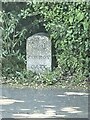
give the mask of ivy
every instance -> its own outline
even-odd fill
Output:
[[[23,48],[21,47],[25,45],[24,43],[26,39],[27,35],[28,32],[30,36],[33,32],[32,28],[36,28],[33,30],[35,30],[40,27],[40,23],[44,28],[45,26],[45,31],[47,31],[50,36],[50,39],[53,41],[56,53],[57,54],[55,54],[58,65],[55,71],[59,71],[57,76],[58,80],[64,77],[73,76],[73,78],[77,81],[82,81],[83,79],[87,79],[89,76],[89,66],[88,68],[89,60],[89,45],[90,45],[89,41],[90,37],[89,34],[90,18],[89,14],[90,6],[89,2],[63,2],[59,3],[47,2],[39,2],[35,3],[27,2],[29,3],[25,3],[25,7],[20,7],[19,9],[19,5],[15,5],[18,9],[14,11],[12,7],[13,10],[8,12],[4,11],[3,14],[4,27],[3,32],[3,40],[4,38],[3,47],[3,57],[11,56],[14,55],[19,62],[18,62],[17,69],[20,68],[18,65],[21,64],[20,61],[24,61],[22,62],[25,63],[25,52],[23,52],[19,49],[17,48]],[[21,25],[21,21],[27,20],[29,18],[28,24],[26,21],[24,28],[23,26],[21,30],[16,29],[21,27],[18,27],[18,25]],[[9,3],[4,7],[8,8],[9,7]],[[48,79],[52,79],[52,77],[48,77]],[[32,29],[28,29],[29,26]],[[24,50],[25,51],[25,47]]]

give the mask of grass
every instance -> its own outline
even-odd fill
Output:
[[[56,87],[67,89],[76,89],[80,90],[80,89],[84,90],[88,90],[89,88],[89,83],[86,82],[86,81],[78,83],[78,84],[75,82],[71,82],[67,80],[62,80],[57,82],[53,84],[46,84],[42,83],[38,82],[40,83],[34,81],[32,82],[28,81],[26,82],[22,81],[24,82],[18,82],[18,80],[11,82],[11,80],[5,80],[7,81],[3,80],[2,83],[2,85],[8,85],[12,87],[13,86],[14,87],[18,87],[18,88],[22,87],[20,88],[25,87],[40,88],[49,87],[53,87],[58,88]]]

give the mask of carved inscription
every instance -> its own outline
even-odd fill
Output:
[[[51,54],[51,42],[48,37],[44,34],[40,33],[41,34],[36,34],[32,36],[27,39],[27,44],[26,48],[27,56],[27,70],[32,70],[34,72],[38,72],[36,73],[43,72],[46,70],[51,70],[51,59],[52,61]]]
[[[28,58],[35,59],[35,58],[38,59],[50,59],[50,56],[30,56],[32,55],[28,56]]]
[[[32,65],[31,68],[34,69],[38,69],[43,70],[47,69],[47,66],[45,65],[40,64],[38,65]]]

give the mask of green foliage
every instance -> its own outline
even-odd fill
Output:
[[[19,78],[25,80],[25,78],[22,74],[24,74],[23,69],[25,69],[26,62],[25,61],[25,49],[24,45],[26,39],[28,28],[28,22],[26,26],[24,26],[19,32],[18,28],[18,24],[22,24],[19,22],[22,20],[27,20],[28,17],[30,19],[29,23],[35,29],[40,28],[40,22],[42,26],[44,26],[54,44],[55,49],[56,53],[56,58],[58,65],[58,66],[53,72],[44,74],[35,75],[30,77],[31,81],[45,84],[50,85],[55,83],[61,80],[70,80],[74,82],[74,80],[77,84],[82,82],[88,78],[89,76],[89,66],[88,68],[89,60],[89,44],[90,46],[89,39],[90,39],[89,32],[90,18],[89,14],[90,6],[89,2],[85,2],[81,3],[77,2],[71,2],[51,3],[48,2],[44,3],[40,2],[35,4],[30,2],[25,4],[25,7],[19,7],[17,4],[15,10],[7,12],[3,11],[2,15],[4,28],[3,26],[3,76],[8,76],[12,74],[16,74],[18,80]],[[29,34],[33,33],[29,30]],[[8,9],[9,5],[9,4],[6,5]],[[16,73],[20,73],[19,76]],[[32,27],[29,26],[31,29]],[[23,46],[24,48],[22,51]]]
[[[4,23],[3,24],[2,36],[3,40],[2,46],[3,50],[2,48],[3,53],[2,56],[3,56],[2,61],[2,68],[3,68],[2,70],[3,74],[7,76],[12,73],[13,75],[15,71],[20,70],[18,71],[22,70],[23,66],[26,66],[24,65],[25,59],[25,52],[23,53],[21,49],[21,47],[23,43],[24,37],[26,31],[24,28],[23,30],[19,32],[20,31],[16,31],[16,27],[18,23],[19,20],[17,18],[17,16],[16,16],[11,13],[5,13],[3,10],[2,17]]]
[[[52,4],[50,5],[49,3],[44,6],[39,12],[44,15],[44,20],[48,22],[45,25],[46,29],[50,32],[51,38],[55,43],[57,62],[58,60],[58,67],[59,67],[62,74],[66,75],[68,74],[73,75],[79,73],[86,76],[88,75],[88,67],[89,57],[88,59],[89,52],[88,54],[89,48],[89,27],[90,23],[89,18],[89,7],[90,9],[89,3],[85,2],[86,3],[70,3],[64,2],[66,3],[58,3]]]

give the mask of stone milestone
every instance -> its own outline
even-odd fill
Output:
[[[42,33],[39,33],[35,34],[27,39],[26,49],[27,59],[27,70],[31,70],[32,72],[41,73],[45,71],[51,71],[52,67],[51,68],[52,64],[51,66],[52,62],[52,58],[51,47],[51,41],[50,41],[48,36],[46,35],[48,34]]]

